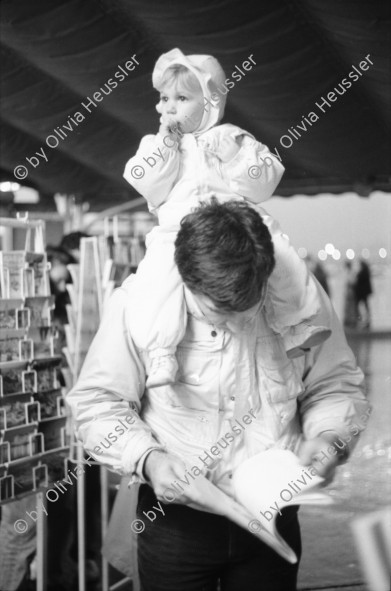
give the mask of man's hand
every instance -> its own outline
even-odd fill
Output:
[[[326,486],[331,483],[334,478],[336,467],[338,466],[340,459],[338,455],[333,455],[327,450],[337,437],[335,434],[330,435],[322,434],[322,436],[309,440],[303,442],[300,448],[298,456],[302,464],[306,466],[311,465],[316,469],[319,475],[325,479],[322,486]]]
[[[193,478],[186,473],[186,466],[182,460],[173,454],[158,450],[154,450],[148,455],[144,467],[144,472],[150,481],[158,500],[164,503],[171,502],[188,506],[198,510],[226,516],[243,527],[247,527],[252,518],[251,514],[243,507],[213,484],[201,474]],[[183,493],[179,494],[178,487],[174,488],[172,483],[179,478],[188,481],[188,484],[183,483]],[[170,501],[173,490],[177,496]]]
[[[154,450],[148,456],[144,465],[144,473],[150,482],[158,500],[164,503],[171,502],[187,505],[202,510],[209,510],[204,505],[202,491],[197,485],[197,481],[200,477],[193,479],[186,475],[186,465],[180,458],[173,454],[158,450]],[[179,493],[178,488],[173,487],[174,480],[178,482],[178,479],[188,480],[190,485],[184,484],[182,494]],[[171,501],[169,501],[175,491],[176,498]]]
[[[153,450],[146,458],[144,466],[144,473],[150,482],[155,493],[158,499],[164,502],[167,502],[163,495],[168,489],[172,489],[173,481],[183,477],[187,468],[181,459],[174,455],[161,450]]]

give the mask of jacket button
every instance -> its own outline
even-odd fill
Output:
[[[235,401],[235,396],[232,396],[230,397],[231,401]]]
[[[217,335],[217,332],[214,330],[211,331],[211,336],[214,337],[218,336]]]

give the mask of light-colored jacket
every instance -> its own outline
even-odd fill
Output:
[[[124,177],[148,202],[150,209],[158,215],[160,225],[165,226],[177,225],[190,210],[213,194],[221,201],[241,198],[257,205],[271,197],[282,176],[284,168],[279,159],[245,130],[230,124],[218,125],[223,118],[227,95],[214,92],[224,81],[225,75],[218,61],[210,55],[184,55],[177,47],[160,57],[155,66],[152,77],[154,87],[160,92],[164,75],[168,68],[180,65],[185,66],[197,79],[204,95],[204,108],[201,122],[195,132],[182,135],[179,143],[172,140],[170,136],[148,135],[143,138],[136,155],[129,160],[125,168]],[[229,136],[241,146],[235,157],[228,162],[224,162],[218,157],[223,155],[225,142]]]
[[[180,377],[174,385],[145,390],[145,379],[149,361],[135,347],[128,327],[131,310],[128,305],[133,278],[129,277],[112,296],[77,383],[67,398],[75,418],[78,435],[88,453],[118,472],[140,480],[140,466],[147,451],[155,447],[162,447],[180,456],[190,468],[196,466],[205,473],[210,465],[211,447],[217,446],[222,455],[214,471],[208,473],[209,477],[223,489],[230,493],[230,476],[233,469],[245,459],[263,450],[274,447],[296,450],[302,436],[312,438],[329,429],[350,440],[353,425],[360,425],[360,417],[369,408],[363,392],[363,379],[327,296],[321,291],[322,310],[317,320],[332,329],[332,336],[320,346],[313,348],[305,357],[292,361],[287,358],[280,337],[269,328],[261,310],[243,332],[232,332],[212,327],[206,322],[190,292],[185,292],[189,314],[186,335],[179,347]],[[251,411],[251,422],[242,420]],[[231,441],[222,449],[222,439]]]
[[[167,226],[178,225],[180,221],[194,206],[214,195],[222,202],[234,199],[242,199],[254,204],[259,204],[271,197],[279,182],[284,171],[284,167],[275,155],[270,152],[267,146],[258,141],[248,132],[230,124],[224,124],[212,128],[200,134],[187,133],[181,138],[180,147],[159,134],[145,136],[142,140],[136,155],[127,162],[123,176],[148,202],[150,210],[158,215],[160,225]],[[222,162],[218,156],[224,145],[224,138],[230,136],[236,139],[241,147],[236,155],[228,162]]]

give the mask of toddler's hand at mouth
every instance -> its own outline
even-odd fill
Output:
[[[162,116],[160,119],[161,124],[159,129],[159,133],[164,136],[168,135],[174,140],[178,141],[183,134],[182,126],[180,122],[171,118],[166,118]]]

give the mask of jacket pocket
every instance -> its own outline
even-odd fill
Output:
[[[258,337],[256,347],[256,363],[261,384],[265,391],[267,402],[271,405],[276,405],[276,410],[280,410],[283,415],[294,416],[296,407],[296,400],[298,396],[303,390],[303,384],[292,361],[288,358],[284,349],[282,339],[279,335],[273,334]]]
[[[223,335],[221,332],[217,333],[212,326],[192,318],[188,323],[184,339],[179,344],[177,350],[177,357],[179,368],[179,382],[193,386],[205,385],[214,380],[218,375],[220,369],[221,357],[221,351],[223,347]]]
[[[179,349],[177,355],[179,370],[177,380],[172,386],[171,391],[171,404],[173,405],[195,410],[204,410],[208,412],[218,413],[220,381],[219,371],[221,362],[221,352],[209,352]]]
[[[177,351],[177,358],[179,367],[178,376],[178,382],[192,386],[201,386],[207,384],[216,378],[219,371],[221,354],[217,351],[199,351],[180,347]]]

